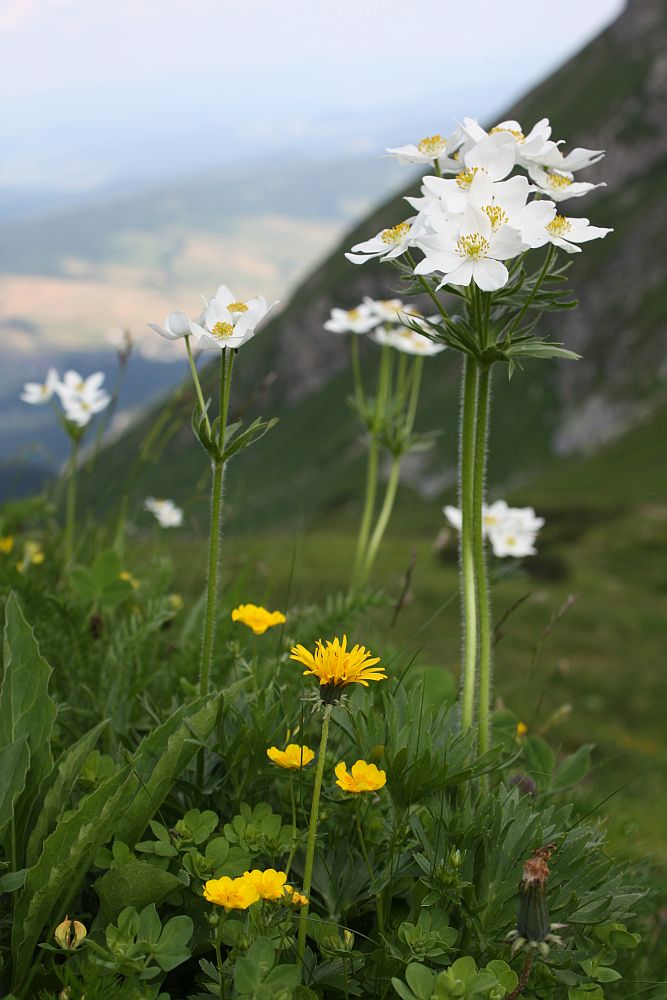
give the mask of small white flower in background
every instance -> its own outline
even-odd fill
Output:
[[[383,260],[392,259],[404,254],[415,242],[423,232],[423,225],[414,217],[401,222],[390,228],[383,230],[375,236],[352,247],[352,252],[346,252],[345,256],[351,263],[362,264],[372,259],[379,258]]]
[[[189,329],[196,339],[200,350],[211,349],[219,350],[240,348],[254,336],[257,326],[277,302],[267,305],[266,300],[260,296],[244,301],[237,299],[227,286],[221,285],[214,298],[208,302],[204,313],[198,322],[190,322]]]
[[[68,370],[55,388],[61,402],[66,419],[79,427],[85,427],[92,419],[95,414],[104,410],[111,401],[111,396],[101,387],[105,377],[104,372],[97,372],[85,378],[73,370]]]
[[[376,313],[370,308],[366,299],[364,303],[350,310],[335,308],[331,310],[330,319],[324,323],[324,329],[331,332],[362,334],[367,333],[381,321]]]
[[[183,521],[183,510],[175,505],[174,501],[167,499],[159,499],[149,496],[144,500],[144,509],[153,514],[161,527],[165,528],[182,526]]]
[[[399,147],[387,148],[386,152],[396,157],[403,164],[428,164],[435,165],[436,160],[442,171],[455,172],[460,169],[460,163],[455,155],[461,146],[463,139],[461,132],[458,128],[453,134],[447,137],[437,134],[421,139],[417,145],[410,144]]]
[[[364,305],[369,311],[371,315],[375,317],[377,322],[402,323],[404,315],[415,316],[420,315],[417,309],[413,306],[406,305],[402,300],[397,298],[386,300],[375,300],[370,297],[366,296],[363,301]]]
[[[416,267],[414,273],[419,275],[439,272],[444,275],[439,287],[449,284],[467,286],[473,281],[483,291],[497,290],[507,283],[509,273],[503,262],[517,256],[528,247],[522,240],[520,232],[508,225],[502,223],[495,231],[488,214],[470,205],[461,220],[456,222],[443,221],[437,224],[435,234],[421,239],[418,246],[426,256]]]
[[[106,336],[109,343],[115,348],[118,353],[124,354],[129,352],[133,345],[133,338],[129,329],[113,328],[108,330]]]
[[[494,555],[501,558],[508,556],[519,558],[536,554],[535,543],[539,531],[545,523],[544,518],[538,517],[532,507],[522,508],[509,507],[505,501],[499,500],[483,508],[483,537],[489,540]],[[457,531],[461,532],[462,522],[461,510],[452,506],[446,506],[442,509],[448,521]]]
[[[435,342],[411,328],[403,326],[386,328],[379,325],[370,335],[371,339],[381,345],[387,345],[401,352],[413,355],[428,356],[436,355],[445,349],[445,345]]]
[[[147,325],[165,339],[171,341],[178,340],[190,335],[190,320],[188,316],[180,311],[174,311],[168,315],[162,326],[154,323],[148,323]]]
[[[32,405],[40,405],[48,402],[51,400],[59,382],[58,371],[54,368],[50,368],[47,373],[44,383],[29,382],[24,385],[20,398],[22,401]]]

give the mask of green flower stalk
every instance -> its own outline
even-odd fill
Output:
[[[332,708],[332,704],[324,704],[323,709],[323,720],[314,783],[307,839],[304,871],[303,894],[310,901],[319,811],[320,800]],[[297,963],[302,964],[304,960],[309,904],[305,904],[300,910],[297,943]]]

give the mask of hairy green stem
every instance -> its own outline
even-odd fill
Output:
[[[365,561],[362,573],[362,582],[366,583],[375,561],[379,547],[387,527],[393,508],[400,479],[400,471],[401,457],[399,454],[392,456],[391,467],[384,499],[376,524],[369,542]]]
[[[378,476],[379,444],[379,435],[386,408],[391,378],[391,348],[385,345],[382,349],[374,410],[369,430],[369,437],[366,480],[364,504],[357,543],[353,576],[353,586],[358,585],[361,579],[366,561],[369,538],[376,503]]]
[[[320,798],[325,762],[325,758],[332,706],[325,704],[321,736],[314,782],[306,849],[303,890],[304,895],[310,900],[315,850]],[[297,951],[297,962],[302,965],[305,952],[307,921],[309,905],[307,904],[301,908],[299,919]]]
[[[463,361],[461,427],[459,446],[459,484],[462,521],[460,537],[460,563],[462,590],[463,630],[463,654],[461,724],[463,729],[469,729],[473,723],[476,677],[478,629],[475,577],[474,535],[473,520],[474,498],[475,418],[476,411],[477,381],[476,363],[467,355]]]
[[[73,542],[76,513],[76,485],[79,445],[79,438],[72,440],[70,460],[68,466],[66,504],[66,515],[64,541],[64,565],[68,566],[71,561],[73,550]]]
[[[490,715],[492,684],[492,655],[490,593],[483,537],[483,509],[485,497],[486,463],[488,440],[491,372],[489,368],[479,368],[477,382],[477,404],[474,471],[473,516],[475,571],[477,589],[477,600],[479,620],[479,685],[478,702],[479,750],[481,754],[490,748]]]
[[[201,413],[205,420],[206,428],[209,434],[211,430],[210,423],[206,408],[202,390],[190,344],[190,336],[185,336],[185,341],[188,359]]]

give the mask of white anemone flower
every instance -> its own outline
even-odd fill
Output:
[[[508,556],[519,558],[536,554],[535,543],[539,531],[544,525],[544,518],[537,517],[533,507],[521,508],[509,507],[505,501],[500,500],[483,507],[483,537],[489,540],[494,555],[501,558]],[[443,510],[448,521],[460,533],[462,525],[461,510],[453,506],[445,506]]]
[[[398,159],[401,164],[438,164],[440,170],[447,172],[457,172],[460,168],[460,163],[456,154],[462,144],[463,136],[458,128],[454,133],[446,137],[437,134],[423,138],[416,145],[410,144],[399,147],[387,148],[386,152]]]
[[[409,327],[401,326],[387,328],[379,325],[370,335],[371,339],[380,345],[387,345],[403,353],[423,357],[433,356],[445,350],[445,345],[435,342],[424,335]]]
[[[331,332],[344,334],[348,333],[359,334],[365,334],[375,327],[380,321],[375,311],[371,310],[365,300],[362,304],[350,310],[335,308],[331,310],[330,318],[324,324],[324,329]]]
[[[534,158],[536,162],[545,167],[561,172],[575,172],[597,163],[605,156],[605,150],[594,150],[578,147],[574,149],[569,153],[564,155],[560,150],[557,143],[550,143],[546,151]]]
[[[531,186],[527,178],[521,174],[499,182],[493,182],[485,174],[478,174],[472,182],[469,195],[470,203],[489,217],[493,232],[497,231],[501,225],[508,225],[520,232],[522,240],[531,248],[541,246],[545,243],[544,233],[556,214],[556,205],[551,201],[544,199],[538,199],[528,202]]]
[[[423,179],[422,193],[427,199],[426,204],[416,203],[413,199],[410,203],[424,211],[428,218],[433,212],[433,199],[437,199],[441,204],[441,209],[445,214],[452,215],[464,213],[469,203],[469,193],[475,177],[481,173],[493,181],[502,181],[510,174],[516,162],[515,145],[511,138],[502,132],[486,137],[463,156],[463,165],[454,178],[443,178],[428,176]]]
[[[426,237],[419,242],[419,247],[426,256],[415,268],[415,274],[429,274],[437,271],[444,275],[439,287],[449,284],[466,286],[473,282],[483,291],[495,291],[507,283],[509,273],[503,261],[516,257],[527,248],[519,231],[503,223],[494,231],[491,220],[485,212],[470,206],[459,223],[444,222],[438,226],[433,236]]]
[[[596,183],[575,181],[573,172],[565,171],[560,171],[537,164],[528,165],[528,173],[541,192],[546,194],[556,202],[564,201],[570,198],[583,196],[595,188],[606,186],[604,182]]]
[[[147,325],[165,339],[171,341],[178,340],[190,335],[190,319],[186,314],[180,311],[174,311],[167,316],[162,326],[154,323],[148,323]]]
[[[383,260],[392,259],[401,255],[413,246],[423,231],[423,227],[416,217],[412,217],[380,232],[370,239],[357,244],[352,247],[352,252],[346,252],[345,257],[351,262],[357,264],[363,264],[372,259],[379,258]]]
[[[68,370],[55,388],[61,402],[66,419],[79,427],[85,427],[92,419],[94,415],[105,410],[111,401],[111,396],[101,387],[105,377],[104,372],[97,372],[85,378],[73,370]]]
[[[200,349],[238,349],[250,340],[254,335],[258,325],[277,302],[267,305],[266,300],[260,296],[244,301],[237,299],[227,286],[221,285],[216,294],[207,304],[203,316],[199,322],[190,322],[190,331],[196,338]]]
[[[468,141],[464,146],[464,150],[469,148],[469,142],[477,144],[490,135],[502,134],[515,144],[515,154],[517,163],[523,164],[525,160],[531,160],[539,157],[555,144],[550,140],[552,130],[548,118],[544,118],[537,122],[526,135],[520,123],[514,120],[506,120],[499,123],[487,132],[475,119],[465,117],[460,130]]]
[[[144,500],[144,509],[153,514],[161,527],[166,528],[182,526],[183,521],[183,510],[176,505],[173,500],[167,499],[159,499],[149,496]]]
[[[588,219],[569,217],[557,214],[543,228],[537,221],[534,227],[524,238],[530,241],[530,247],[540,246],[549,242],[569,253],[581,252],[581,248],[578,244],[596,239],[603,238],[614,229],[591,226]]]
[[[31,405],[41,405],[50,401],[59,383],[59,378],[57,370],[49,367],[44,383],[29,382],[24,384],[20,399],[25,402]]]
[[[378,322],[387,323],[402,323],[404,316],[418,317],[421,315],[415,307],[406,305],[402,300],[397,298],[386,300],[376,300],[370,297],[365,296],[363,302],[372,315],[376,317]]]

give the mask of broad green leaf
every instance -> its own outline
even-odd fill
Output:
[[[61,755],[55,766],[55,777],[43,798],[43,802],[30,835],[26,852],[26,864],[29,868],[35,863],[43,842],[52,830],[59,817],[68,806],[72,790],[88,757],[93,750],[102,731],[108,723],[104,721],[90,730]]]
[[[19,870],[7,873],[0,878],[0,893],[6,893],[13,892],[22,887],[25,881],[26,869],[21,869]]]
[[[24,789],[30,761],[30,751],[27,736],[21,735],[12,742],[0,749],[0,774],[2,778],[0,785],[0,842],[4,831],[11,821],[14,811],[15,804]]]
[[[258,938],[251,946],[246,956],[237,961],[234,979],[234,985],[239,994],[251,994],[263,981],[273,966],[275,955],[275,951],[270,941],[265,938]]]
[[[27,740],[30,752],[30,767],[26,778],[24,790],[15,805],[16,832],[22,855],[27,836],[26,823],[31,809],[37,800],[41,783],[54,768],[50,740],[57,709],[48,692],[51,668],[41,655],[33,630],[25,618],[16,595],[11,593],[5,609],[4,658],[4,674],[0,691],[0,747],[5,747],[24,736]]]
[[[554,777],[552,786],[553,790],[560,791],[567,789],[584,779],[590,768],[590,761],[593,744],[588,744],[581,747],[573,754],[565,758],[558,767]]]
[[[130,905],[139,911],[151,903],[160,905],[169,893],[183,887],[177,877],[142,860],[131,860],[124,864],[112,869],[96,881],[93,886],[100,900],[102,914],[105,922],[115,922],[124,908]]]
[[[539,787],[544,789],[550,786],[555,763],[555,754],[546,742],[540,736],[530,735],[525,738],[523,753],[527,770],[536,781]]]
[[[412,963],[407,966],[405,975],[406,981],[413,992],[419,1000],[429,1000],[433,991],[433,987],[435,980],[435,975],[426,967],[418,963]]]
[[[112,837],[127,799],[129,785],[131,795],[132,764],[128,764],[82,799],[76,808],[65,814],[46,841],[38,861],[27,871],[25,884],[18,900],[14,915],[12,942],[15,986],[23,982],[31,963],[32,956],[45,928],[49,927],[57,917],[64,915],[71,901],[79,890],[82,882],[98,851]]]
[[[157,729],[144,738],[137,751],[133,761],[134,780],[132,784],[134,791],[132,797],[128,792],[128,805],[114,832],[115,837],[132,847],[143,834],[149,822],[171,789],[176,779],[198,751],[197,741],[204,741],[215,725],[220,706],[221,695],[201,697],[191,704],[182,707]]]
[[[178,915],[171,918],[162,929],[157,946],[152,949],[155,960],[163,971],[169,971],[188,959],[191,955],[188,945],[193,933],[193,921],[188,915]]]

